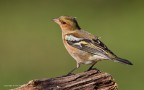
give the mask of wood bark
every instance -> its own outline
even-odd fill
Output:
[[[94,69],[92,70],[76,74],[69,75],[63,76],[52,78],[36,80],[32,80],[28,82],[28,83],[21,86],[17,88],[11,90],[117,90],[118,87],[116,82],[114,80],[110,74],[103,72],[102,72],[98,70]]]

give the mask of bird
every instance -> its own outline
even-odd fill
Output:
[[[122,64],[133,65],[131,62],[125,59],[119,57],[115,54],[101,41],[99,37],[92,34],[82,29],[79,25],[75,17],[69,16],[61,16],[57,18],[54,18],[53,21],[57,23],[60,27],[62,31],[62,40],[64,45],[68,52],[76,61],[76,67],[69,72],[68,74],[70,74],[78,68],[79,68],[81,64],[88,64],[92,65],[87,69],[89,70],[93,69],[93,66],[98,62],[104,60],[113,60],[111,61],[122,63]]]

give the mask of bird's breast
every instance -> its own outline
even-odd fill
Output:
[[[91,54],[84,51],[83,51],[71,46],[63,39],[63,42],[65,47],[70,55],[79,63],[89,64],[93,62],[90,61],[89,60],[91,56]]]

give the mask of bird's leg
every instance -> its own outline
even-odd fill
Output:
[[[77,69],[77,67],[73,68],[67,75],[71,75],[73,71]]]
[[[67,75],[71,75],[73,71],[80,67],[80,65],[81,64],[77,63],[77,67],[76,67],[70,71]]]
[[[95,61],[89,68],[87,71],[91,70],[96,63]]]

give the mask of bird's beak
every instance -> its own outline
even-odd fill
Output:
[[[54,18],[53,21],[57,23],[59,23],[59,18]]]

